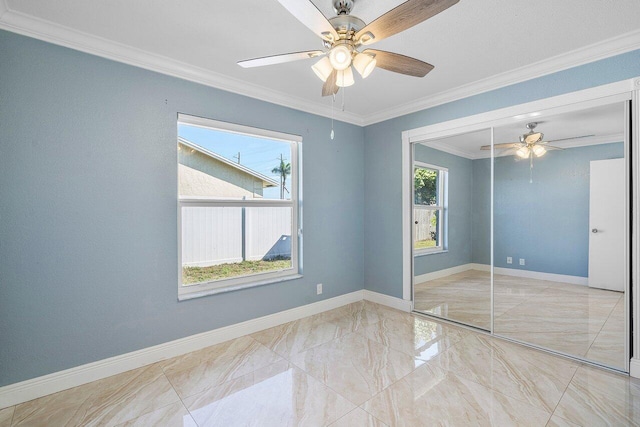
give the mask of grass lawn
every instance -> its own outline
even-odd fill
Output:
[[[284,260],[262,261],[263,260],[253,261],[245,261],[237,263],[230,263],[217,265],[206,267],[183,267],[182,280],[182,284],[190,284],[247,275],[275,270],[285,269],[291,267],[291,259]]]
[[[422,240],[415,242],[414,248],[417,249],[427,248],[436,246],[436,241],[434,240]]]

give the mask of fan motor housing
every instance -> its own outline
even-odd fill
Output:
[[[351,32],[355,33],[366,26],[365,22],[355,16],[349,15],[339,15],[328,20],[339,34],[348,34]]]
[[[354,4],[354,0],[335,0],[333,3],[334,11],[339,15],[349,15],[352,9]]]

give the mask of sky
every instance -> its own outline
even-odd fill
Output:
[[[193,126],[178,124],[178,135],[206,149],[222,156],[234,162],[238,162],[238,153],[240,153],[240,164],[279,181],[279,175],[271,173],[272,169],[280,165],[280,155],[282,155],[285,163],[291,163],[291,152],[289,143],[267,139],[236,134]],[[263,198],[280,199],[280,187],[264,188]],[[288,176],[285,187],[290,188],[289,180],[292,177]],[[287,193],[284,198],[289,198]]]

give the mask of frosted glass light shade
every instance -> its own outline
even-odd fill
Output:
[[[353,73],[351,67],[347,68],[347,69],[340,71],[337,72],[337,81],[336,83],[338,87],[345,87],[350,86],[354,84],[354,80]]]
[[[368,77],[375,68],[377,62],[374,57],[364,53],[358,53],[355,57],[353,61],[353,66],[363,78]]]
[[[516,151],[516,155],[522,158],[526,158],[530,156],[529,155],[530,151],[528,147],[527,148],[526,146],[521,148]]]
[[[331,49],[329,53],[329,58],[330,62],[334,69],[339,71],[347,69],[351,64],[351,50],[347,46],[343,45],[338,45]]]
[[[540,157],[544,155],[547,151],[546,148],[540,145],[535,145],[532,149],[533,153],[537,156],[535,157]]]
[[[323,82],[326,81],[329,76],[333,70],[330,60],[326,56],[312,66],[312,69],[314,72]]]

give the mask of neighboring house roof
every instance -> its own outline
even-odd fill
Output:
[[[214,159],[255,177],[263,181],[263,187],[276,187],[280,184],[278,181],[271,178],[247,167],[227,159],[194,143],[178,136],[179,143]]]

